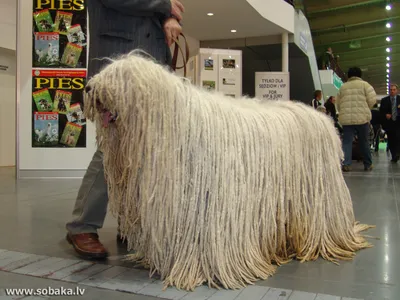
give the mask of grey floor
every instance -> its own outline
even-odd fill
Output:
[[[375,247],[359,252],[354,261],[344,262],[337,266],[322,260],[303,264],[293,262],[279,268],[277,274],[268,280],[258,282],[252,291],[258,286],[263,294],[270,288],[291,290],[293,296],[269,298],[264,295],[264,299],[321,299],[331,300],[352,298],[357,299],[400,299],[400,260],[397,256],[400,250],[400,224],[399,205],[400,163],[396,165],[391,164],[385,152],[381,151],[378,156],[374,156],[375,169],[369,173],[363,172],[361,164],[354,163],[352,173],[344,174],[353,198],[356,217],[360,222],[377,225],[377,229],[369,230],[368,235],[380,237],[372,241]],[[80,180],[63,179],[51,180],[15,180],[15,170],[11,168],[0,168],[0,263],[2,250],[7,250],[11,253],[19,252],[63,259],[77,259],[74,252],[65,240],[65,223],[70,217]],[[13,288],[76,287],[80,282],[65,282],[4,271],[0,271],[0,299],[10,299],[1,294],[1,290]],[[104,227],[100,232],[101,240],[111,252],[111,259],[101,264],[130,269],[132,266],[121,260],[126,250],[116,243],[116,219],[108,215]],[[159,299],[159,298],[98,288],[91,286],[85,286],[85,295],[76,299],[92,299],[117,297],[121,299]],[[145,277],[147,273],[143,270],[133,270],[132,272]],[[206,299],[209,297],[192,297],[188,296],[184,299]],[[269,287],[262,290],[261,287]]]

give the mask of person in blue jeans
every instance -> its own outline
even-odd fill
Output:
[[[357,67],[353,67],[348,70],[348,81],[342,85],[338,93],[336,102],[339,113],[339,122],[343,127],[343,142],[344,160],[342,169],[345,173],[351,171],[353,142],[356,134],[358,140],[358,144],[363,161],[365,171],[370,171],[373,169],[372,156],[369,143],[370,123],[372,117],[371,110],[376,103],[376,93],[372,86],[361,78],[362,74],[361,69]]]

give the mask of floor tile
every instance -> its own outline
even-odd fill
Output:
[[[258,286],[250,286],[245,288],[244,288],[242,292],[235,298],[233,299],[238,300],[259,300],[264,299],[263,297],[268,293],[269,289],[270,288]]]
[[[287,290],[276,288],[269,288],[268,292],[266,294],[262,299],[263,300],[288,300],[291,295],[293,291],[291,290]]]

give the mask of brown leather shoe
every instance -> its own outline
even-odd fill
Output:
[[[69,233],[67,235],[67,241],[73,246],[77,253],[81,255],[84,259],[103,259],[107,257],[108,253],[104,246],[103,246],[99,240],[98,234],[94,233],[89,233],[75,234],[73,235]]]

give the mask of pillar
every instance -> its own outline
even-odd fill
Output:
[[[289,41],[288,32],[284,32],[282,35],[282,72],[289,72]]]

